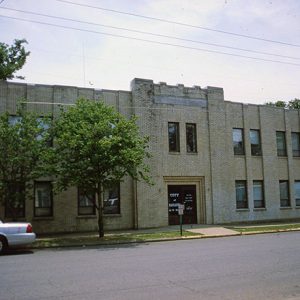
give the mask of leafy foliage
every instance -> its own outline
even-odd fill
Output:
[[[77,101],[75,106],[71,107],[66,110],[62,109],[60,115],[55,124],[54,128],[55,138],[54,142],[55,148],[55,155],[53,164],[55,168],[54,172],[57,177],[56,187],[60,190],[64,190],[71,186],[78,186],[92,194],[96,194],[99,202],[95,203],[98,213],[99,237],[104,236],[102,211],[103,203],[102,198],[103,188],[112,186],[116,183],[121,181],[124,176],[128,175],[137,180],[141,179],[150,182],[149,171],[148,166],[143,163],[144,158],[148,156],[147,147],[148,139],[139,136],[138,128],[135,122],[135,118],[128,120],[112,108],[105,105],[101,102],[97,102],[81,99]]]
[[[22,76],[14,76],[14,73],[22,68],[26,61],[26,58],[29,56],[30,52],[26,52],[26,51],[23,45],[28,42],[24,39],[20,40],[16,39],[15,41],[14,39],[14,44],[10,46],[9,45],[4,43],[0,43],[0,80],[4,80],[16,78],[20,79],[24,79],[24,77]]]
[[[45,159],[49,154],[49,145],[50,133],[46,128],[50,126],[50,119],[46,118],[41,119],[36,115],[20,108],[17,112],[17,116],[13,118],[7,113],[0,115],[0,202],[5,203],[9,207],[14,207],[23,199],[26,193],[31,186],[31,181],[45,174],[47,168]],[[49,125],[45,126],[48,122]]]
[[[290,109],[300,109],[300,99],[295,98],[294,100],[290,100],[289,102],[281,101],[281,100],[274,102],[266,102],[265,105],[277,107],[280,107]]]

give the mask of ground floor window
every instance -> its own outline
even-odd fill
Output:
[[[52,186],[51,182],[47,181],[36,181],[34,184],[34,197],[35,195],[34,204],[34,215],[38,217],[51,216],[52,216],[53,210],[53,203]]]
[[[120,185],[118,184],[110,188],[105,189],[104,194],[103,203],[104,209],[103,213],[106,214],[120,214]]]
[[[239,209],[244,209],[248,208],[248,203],[247,190],[247,186],[246,181],[242,180],[238,180],[235,182],[236,200],[236,208]]]
[[[264,196],[264,192],[263,181],[253,181],[253,194],[254,208],[264,208],[265,206]]]
[[[25,184],[20,182],[9,182],[7,186],[7,199],[5,203],[5,217],[14,219],[19,218],[24,218],[25,216]]]
[[[300,206],[300,181],[295,181],[294,188],[295,198],[296,206]]]
[[[279,180],[280,197],[280,206],[283,207],[290,207],[289,187],[288,181],[284,180],[281,180],[280,182]]]
[[[78,215],[95,215],[96,211],[95,202],[95,194],[92,193],[88,191],[83,188],[78,188]]]

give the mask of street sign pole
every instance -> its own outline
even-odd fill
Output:
[[[182,218],[184,210],[184,204],[178,204],[178,212],[180,224],[180,234],[182,237]]]

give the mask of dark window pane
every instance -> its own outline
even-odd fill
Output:
[[[9,182],[8,185],[7,196],[8,194],[8,199],[10,199],[5,202],[5,217],[14,219],[17,218],[21,218],[25,217],[25,184],[20,182]]]
[[[260,131],[258,130],[250,130],[250,134],[251,150],[251,154],[254,156],[260,156],[262,153],[261,148]]]
[[[196,129],[196,124],[192,124],[188,123],[186,125],[186,140],[187,152],[197,153],[197,146]]]
[[[119,185],[116,186],[111,188],[104,191],[104,203],[103,201],[104,207],[104,214],[119,214],[120,212],[120,202],[119,189]]]
[[[246,181],[237,181],[235,182],[236,198],[236,205],[237,209],[248,208],[247,190],[247,188]]]
[[[294,187],[294,191],[295,195],[296,206],[300,206],[300,181],[295,181]]]
[[[277,155],[280,156],[285,156],[287,155],[286,148],[286,143],[285,132],[279,131],[276,132],[277,149]]]
[[[234,154],[237,155],[244,155],[244,144],[243,133],[243,129],[234,128],[233,131],[233,140]]]
[[[169,146],[169,151],[172,152],[178,152],[180,151],[179,142],[179,123],[168,123],[168,128]]]
[[[51,182],[35,182],[35,187],[34,185],[35,193],[35,208],[34,213],[35,211],[35,216],[51,216],[52,214],[52,187]]]
[[[290,207],[289,189],[288,182],[289,181],[281,181],[279,182],[280,192],[280,206],[283,207]]]
[[[264,200],[264,196],[263,181],[253,181],[253,194],[254,208],[264,208],[265,206]]]
[[[299,157],[300,155],[300,133],[294,133],[293,131],[292,136],[292,146],[293,156],[295,157]]]
[[[82,188],[78,188],[78,214],[81,215],[94,215],[96,211],[95,210],[95,204],[94,206],[95,200],[95,194],[89,192]]]

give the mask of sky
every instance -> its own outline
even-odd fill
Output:
[[[0,42],[10,44],[16,39],[26,39],[28,43],[25,48],[31,52],[24,67],[16,74],[25,76],[25,83],[76,86],[99,89],[130,90],[130,81],[134,78],[152,79],[154,83],[165,82],[170,85],[183,84],[190,87],[197,85],[202,87],[213,86],[224,88],[225,100],[237,102],[262,104],[268,101],[289,100],[300,97],[300,0],[294,0],[154,0],[4,0],[0,0]]]

